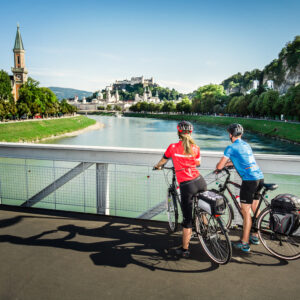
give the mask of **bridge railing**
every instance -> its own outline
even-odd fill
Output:
[[[165,203],[167,191],[166,181],[170,175],[156,171],[152,171],[152,167],[163,155],[164,150],[157,149],[126,148],[60,145],[0,143],[0,203],[2,204],[93,213],[131,217],[166,220],[165,209]],[[300,195],[300,156],[256,154],[256,158],[265,175],[265,181],[278,183],[280,187],[271,196],[275,193],[287,192]],[[222,153],[217,152],[201,151],[202,160],[201,171],[204,176],[213,170]]]

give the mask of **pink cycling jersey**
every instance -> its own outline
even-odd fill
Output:
[[[172,158],[174,167],[176,172],[176,177],[179,184],[183,182],[192,180],[196,178],[200,175],[198,170],[196,169],[196,165],[199,165],[200,159],[200,148],[196,145],[191,145],[192,149],[193,155],[185,154],[184,152],[184,148],[181,140],[177,143],[170,144],[165,153],[164,156],[167,159]]]

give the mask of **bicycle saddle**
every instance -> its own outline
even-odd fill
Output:
[[[278,185],[276,184],[266,184],[264,183],[263,185],[266,190],[274,190],[278,188]]]

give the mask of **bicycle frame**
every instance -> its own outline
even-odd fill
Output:
[[[180,206],[181,204],[181,200],[178,194],[177,189],[178,188],[177,183],[175,172],[175,168],[173,167],[163,167],[163,169],[172,170],[172,182],[169,186],[169,190],[175,195],[173,196],[177,196],[177,199],[179,200]]]
[[[224,184],[220,184],[219,187],[219,192],[224,193],[224,191],[228,191],[229,194],[234,203],[234,204],[243,220],[243,215],[242,215],[240,203],[237,200],[237,199],[236,195],[232,192],[228,186],[228,185],[232,185],[240,189],[241,189],[241,185],[238,184],[230,180],[231,173],[227,170],[229,169],[222,169],[227,173],[227,177]],[[259,202],[252,218],[252,223],[256,228],[256,222],[259,216],[258,212],[263,201],[268,206],[270,205],[268,201],[265,199],[265,195],[267,191],[264,187],[262,193],[259,194]]]

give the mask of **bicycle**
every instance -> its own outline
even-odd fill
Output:
[[[253,214],[251,232],[257,232],[260,240],[263,245],[270,253],[279,258],[286,260],[292,260],[300,258],[300,227],[290,235],[283,234],[273,231],[270,227],[270,221],[272,213],[271,204],[267,201],[266,196],[267,192],[275,190],[278,188],[278,184],[263,184],[263,188],[259,196],[259,202],[256,210]],[[230,170],[235,168],[233,167],[225,167],[220,171],[226,173],[226,178],[223,184],[218,185],[219,189],[217,192],[223,196],[227,204],[226,208],[227,210],[226,214],[229,215],[230,220],[234,219],[234,214],[233,210],[228,208],[230,204],[228,198],[224,194],[226,190],[228,192],[236,208],[242,219],[243,217],[240,204],[237,200],[237,196],[231,190],[228,185],[232,185],[240,190],[242,186],[230,180],[231,174]],[[258,215],[258,213],[263,202],[266,207]],[[227,228],[231,226],[231,221],[229,225]]]
[[[193,198],[193,221],[195,234],[194,235],[198,237],[200,243],[204,251],[213,262],[220,264],[225,264],[230,261],[232,254],[232,248],[227,230],[224,226],[220,215],[213,214],[199,207],[198,201],[203,199],[202,193],[197,193]],[[161,167],[164,169],[172,171],[172,183],[170,184],[167,179],[167,175],[165,173],[167,184],[169,184],[166,205],[167,213],[169,222],[168,223],[170,232],[175,232],[178,228],[178,219],[179,217],[178,206],[181,207],[180,197],[177,191],[178,187],[175,174],[175,167]]]

